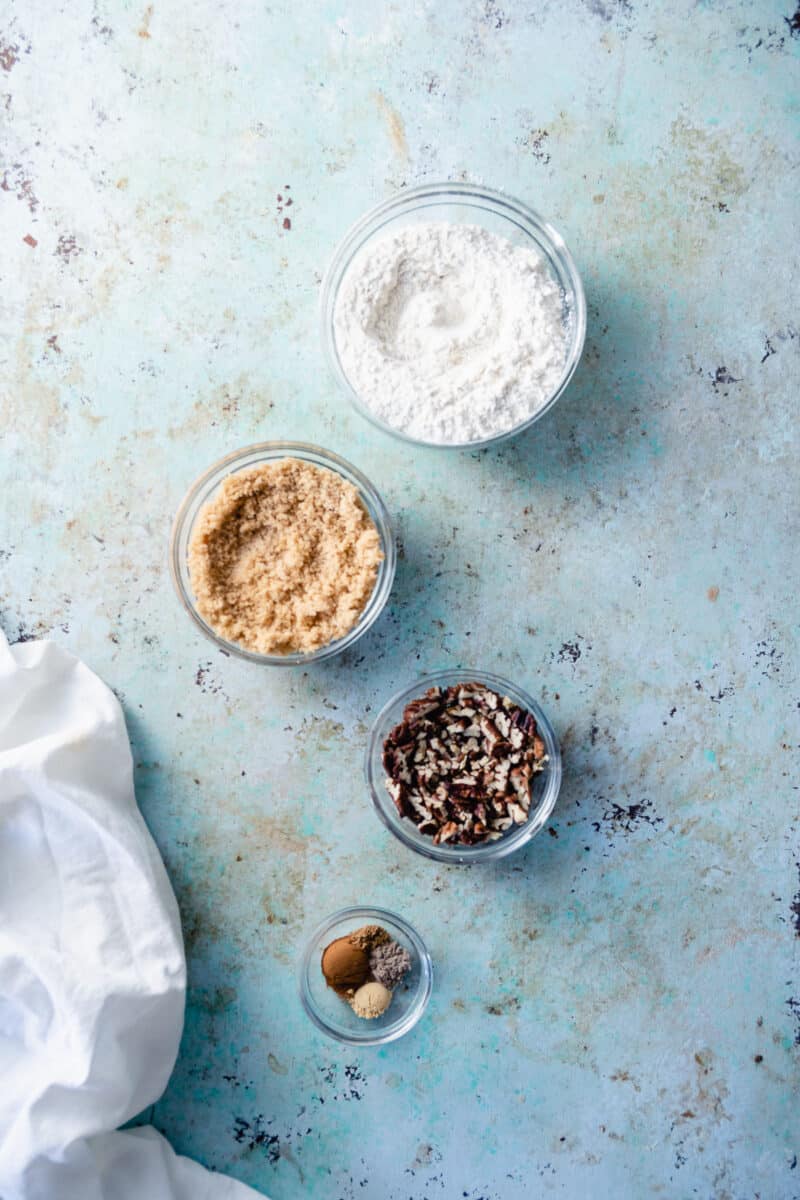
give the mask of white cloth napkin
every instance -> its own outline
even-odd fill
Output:
[[[49,641],[10,646],[0,632],[0,1197],[4,1200],[254,1200],[252,1189],[177,1155],[155,1129],[114,1130],[161,1096],[174,1065],[183,1024],[186,972],[178,910],[163,864],[135,803],[130,750],[121,709],[114,695],[84,664]]]

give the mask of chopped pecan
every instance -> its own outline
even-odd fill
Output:
[[[459,831],[459,827],[455,822],[449,821],[442,826],[434,837],[434,841],[438,844],[452,839]]]
[[[546,749],[532,714],[480,683],[468,683],[445,689],[433,688],[407,706],[400,722],[387,736],[382,757],[388,788],[400,815],[413,821],[421,832],[436,842],[467,845],[502,836],[510,827],[528,820],[533,775],[547,765]]]

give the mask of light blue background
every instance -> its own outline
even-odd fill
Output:
[[[52,633],[116,687],[130,724],[139,801],[169,868],[183,914],[190,973],[186,1030],[174,1078],[152,1117],[179,1149],[285,1200],[514,1200],[536,1196],[798,1197],[796,1080],[800,1033],[798,816],[797,533],[797,68],[799,45],[786,4],[605,0],[285,4],[28,0],[4,5],[0,50],[2,272],[2,623],[12,639]],[[482,181],[523,198],[561,228],[585,278],[590,324],[584,360],[568,393],[533,431],[496,451],[458,454],[413,450],[376,432],[346,407],[324,369],[317,327],[317,291],[328,256],[352,219],[399,187],[447,178]],[[351,653],[309,672],[263,671],[223,656],[200,638],[174,599],[165,567],[170,519],[188,483],[218,456],[256,439],[307,438],[341,453],[371,475],[396,518],[404,553],[387,613]],[[390,692],[422,671],[464,663],[506,674],[541,697],[564,743],[566,778],[551,828],[514,860],[472,874],[419,861],[392,840],[370,811],[360,769],[370,717]],[[294,977],[304,931],[329,911],[353,902],[388,905],[419,926],[436,962],[436,990],[426,1019],[399,1044],[357,1053],[324,1040],[300,1012]]]

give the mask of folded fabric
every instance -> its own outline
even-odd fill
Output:
[[[163,864],[135,803],[130,750],[121,708],[111,691],[80,661],[48,641],[9,646],[0,632],[0,1086],[0,1198],[12,1200],[253,1200],[257,1192],[178,1155],[154,1129],[115,1130],[161,1096],[174,1065],[183,1023],[186,972],[178,910]]]

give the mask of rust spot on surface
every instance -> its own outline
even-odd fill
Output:
[[[707,595],[709,601],[713,603],[718,599],[719,593],[719,586],[712,586],[708,588]]]
[[[663,823],[664,819],[655,813],[652,801],[644,797],[640,802],[627,805],[622,805],[610,800],[600,819],[592,823],[596,832],[600,832],[601,827],[605,827],[609,834],[629,834],[639,829],[644,825],[648,825],[654,828]]]
[[[47,338],[47,344],[55,353],[61,354],[62,352],[60,347],[58,343],[58,334],[54,334]]]
[[[150,22],[153,14],[153,5],[151,4],[146,8],[141,25],[137,32],[140,38],[149,40],[151,36],[149,29]]]
[[[485,1010],[489,1015],[500,1016],[504,1016],[518,1012],[521,1008],[521,1003],[517,997],[513,996],[502,999],[496,1003],[490,1004],[485,1006]]]
[[[27,234],[23,239],[24,242],[31,247],[34,248],[38,245],[38,241],[31,234]]]
[[[710,376],[712,386],[715,392],[718,392],[721,388],[731,384],[735,384],[742,381],[740,377],[734,377],[725,365],[716,368],[714,375]],[[727,396],[728,392],[722,393]]]
[[[69,262],[71,258],[76,256],[82,253],[82,249],[78,245],[75,236],[71,234],[63,234],[59,237],[54,254],[59,257],[65,262]]]
[[[793,927],[797,936],[800,937],[800,888],[794,896],[790,905],[790,911],[792,915],[791,919]],[[797,865],[800,874],[800,861]]]
[[[397,155],[403,160],[407,160],[409,155],[404,123],[400,115],[387,100],[383,93],[379,91],[375,94],[378,107],[385,119],[391,143]]]
[[[527,136],[523,138],[517,139],[517,144],[530,150],[534,158],[543,165],[547,165],[552,160],[546,144],[549,138],[549,133],[545,128],[531,129]]]
[[[292,206],[294,200],[287,194],[277,193],[277,213],[279,217],[284,214],[284,210]],[[282,228],[287,231],[291,230],[292,224],[290,217],[287,214],[282,221]],[[284,190],[288,193],[290,189],[290,185],[286,185]]]
[[[9,73],[13,67],[19,60],[19,45],[0,40],[0,68]]]
[[[0,190],[14,193],[17,199],[25,201],[31,213],[35,212],[39,203],[38,199],[34,192],[32,183],[21,164],[15,162],[9,170],[5,170],[0,184]]]
[[[265,1152],[270,1163],[274,1166],[279,1160],[281,1156],[281,1148],[279,1136],[271,1132],[265,1127],[263,1114],[257,1114],[253,1119],[252,1123],[241,1117],[236,1117],[234,1121],[233,1137],[237,1143],[245,1145],[251,1152],[257,1149]],[[267,1126],[272,1125],[274,1117],[267,1122]]]
[[[626,1070],[619,1069],[609,1076],[610,1080],[614,1082],[622,1082],[631,1084],[635,1092],[640,1092],[640,1086],[631,1074]]]

